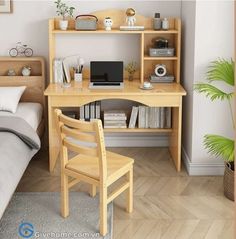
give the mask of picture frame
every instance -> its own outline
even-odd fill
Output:
[[[11,0],[0,0],[0,13],[11,13]]]

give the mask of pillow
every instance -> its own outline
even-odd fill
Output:
[[[21,97],[26,88],[26,86],[21,86],[19,87],[0,87],[0,111],[7,111],[13,113],[15,113],[17,109],[18,104]]]

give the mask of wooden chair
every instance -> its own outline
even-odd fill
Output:
[[[60,135],[61,149],[61,213],[63,217],[67,217],[69,214],[69,206],[68,199],[69,189],[76,184],[81,181],[91,184],[91,189],[90,194],[93,198],[96,194],[96,187],[99,187],[100,193],[100,233],[103,237],[107,232],[107,205],[114,199],[124,191],[127,190],[126,199],[126,208],[127,212],[131,213],[133,209],[133,166],[134,160],[130,158],[113,153],[105,150],[104,135],[101,120],[95,120],[90,122],[86,122],[70,118],[62,114],[61,110],[55,109],[56,114],[57,128]],[[123,176],[126,176],[126,181],[108,196],[107,191],[108,187]],[[68,149],[78,154],[70,159],[69,160],[68,156]],[[73,181],[69,181],[69,177],[73,177]]]

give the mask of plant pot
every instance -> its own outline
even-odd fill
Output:
[[[225,166],[224,178],[223,179],[224,193],[225,197],[226,197],[231,200],[234,201],[234,165],[229,163],[226,163]]]
[[[128,79],[129,81],[133,81],[134,77],[134,74],[130,73],[132,74],[129,74]]]
[[[68,20],[61,20],[60,19],[59,24],[60,29],[65,31],[66,29],[67,31],[68,25]]]

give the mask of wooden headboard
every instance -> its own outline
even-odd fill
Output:
[[[25,86],[27,87],[24,93],[21,98],[20,102],[35,102],[40,103],[43,107],[44,113],[44,117],[46,113],[44,92],[45,88],[45,62],[43,57],[0,57],[0,86]],[[31,66],[31,76],[22,76],[22,68],[25,66]],[[12,69],[16,72],[16,76],[8,76],[8,69]]]

